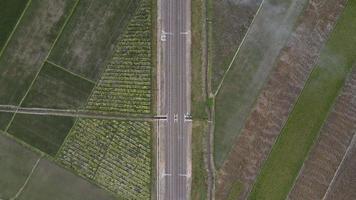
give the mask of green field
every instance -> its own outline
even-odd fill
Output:
[[[215,127],[214,150],[214,157],[217,168],[221,166],[230,151],[233,144],[236,138],[239,134],[245,123],[246,118],[248,117],[258,95],[274,66],[274,62],[289,36],[299,15],[303,10],[306,0],[299,1],[293,0],[284,1],[266,0],[262,7],[251,28],[249,34],[246,38],[229,72],[225,78],[224,83],[216,97],[215,111]]]
[[[0,199],[9,199],[15,195],[22,186],[32,169],[36,162],[39,158],[39,156],[32,152],[26,149],[12,140],[3,135],[2,131],[0,134],[0,189]]]
[[[46,160],[42,159],[39,163],[36,169],[33,173],[27,185],[18,198],[20,200],[47,200],[51,199],[56,200],[114,200],[115,198],[102,189],[64,169],[59,167],[53,163]]]
[[[273,200],[284,199],[288,193],[314,141],[318,135],[320,129],[325,119],[346,79],[349,72],[356,60],[356,1],[348,1],[347,7],[342,15],[321,54],[318,64],[312,73],[301,94],[288,120],[261,171],[250,195],[249,199],[269,199]]]
[[[0,51],[1,52],[4,46],[21,15],[21,14],[25,8],[26,4],[27,4],[28,0],[3,0],[1,1],[0,2]]]
[[[16,115],[8,131],[12,135],[22,140],[30,145],[35,147],[48,154],[54,156],[62,144],[70,129],[74,123],[74,118],[71,117],[53,116],[35,115],[23,114],[16,114]]]
[[[72,74],[62,69],[51,64],[46,62],[43,67],[32,87],[25,99],[22,105],[24,107],[47,108],[71,109],[82,108],[85,104],[90,94],[93,87],[94,87],[94,83]]]
[[[121,198],[142,199],[149,199],[150,195],[151,181],[151,124],[147,122],[134,122],[111,120],[79,119],[73,128],[57,156],[57,159],[65,166],[74,171],[82,176],[95,181]]]
[[[99,0],[87,0],[85,1],[80,1],[71,19],[65,28],[61,36],[53,50],[49,58],[49,60],[75,73],[95,81],[99,79],[100,75],[104,68],[106,61],[111,55],[115,47],[115,45],[119,37],[125,29],[128,22],[131,18],[138,6],[140,1],[138,0]]]

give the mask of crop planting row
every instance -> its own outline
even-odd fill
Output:
[[[122,113],[147,114],[151,112],[151,33],[151,25],[150,4],[150,0],[143,0],[137,12],[128,25],[122,37],[118,43],[115,51],[103,74],[101,79],[94,90],[92,95],[88,102],[87,108],[92,111],[109,113]]]
[[[150,195],[151,157],[151,127],[149,122],[137,122],[110,120],[84,119],[79,119],[58,154],[57,159],[66,166],[81,175],[94,181],[121,197],[133,199],[149,199]]]

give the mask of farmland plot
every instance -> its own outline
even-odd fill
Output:
[[[309,2],[304,12],[299,18],[294,30],[291,36],[275,62],[275,67],[260,94],[253,109],[251,114],[247,119],[245,125],[236,141],[233,149],[220,171],[217,184],[217,199],[226,199],[229,191],[235,191],[231,187],[238,181],[243,183],[243,189],[234,199],[242,199],[246,198],[259,171],[263,163],[271,149],[287,118],[302,89],[304,84],[316,63],[323,45],[336,22],[337,18],[343,9],[342,7],[335,7],[333,0],[327,1],[323,4],[313,0]],[[314,4],[319,5],[314,8]]]
[[[328,187],[330,187],[328,192],[325,197],[325,200],[340,200],[342,199],[347,200],[352,199],[356,199],[356,167],[355,169],[356,163],[356,136],[354,135],[346,156],[337,174],[335,174],[335,178],[333,183]]]
[[[151,161],[151,125],[147,122],[131,122],[111,120],[103,120],[79,119],[69,135],[56,158],[67,167],[73,170],[82,176],[95,181],[108,190],[123,198],[140,199],[150,199]]]
[[[221,80],[224,73],[227,69],[235,53],[243,39],[262,1],[263,0],[251,0],[247,1],[229,0],[211,0],[211,23],[212,21],[211,30],[211,48],[212,86],[212,91],[216,90]]]
[[[15,26],[27,4],[28,0],[2,0],[0,3],[0,52],[1,52],[7,40]]]
[[[54,116],[37,115],[25,114],[16,114],[12,124],[9,128],[8,133],[22,140],[32,146],[39,149],[44,152],[50,155],[54,156],[62,144],[70,129],[74,123],[74,117]]]
[[[151,113],[151,99],[152,95],[151,91],[152,73],[151,50],[151,16],[150,1],[145,0],[141,3],[140,7],[135,15],[129,23],[125,31],[117,45],[117,47],[102,76],[97,86],[95,87],[87,105],[87,109],[93,111],[107,113],[120,113],[143,114],[147,114]]]
[[[32,0],[21,21],[13,35],[7,47],[0,58],[0,104],[11,105],[17,105],[19,104],[29,88],[31,83],[37,74],[57,37],[63,24],[68,17],[75,2],[74,0],[60,0],[56,1],[44,0]],[[12,118],[6,114],[0,117],[6,124]]]
[[[119,37],[125,29],[127,23],[135,12],[141,0],[99,0],[87,0],[85,1],[80,1],[73,16],[63,32],[58,42],[54,48],[49,58],[50,61],[63,67],[75,73],[95,81],[99,79],[107,58],[110,58]]]
[[[32,152],[26,149],[12,140],[4,136],[3,133],[0,133],[0,185],[1,190],[0,191],[0,199],[9,199],[15,195],[21,187],[38,159],[39,159],[39,156]]]
[[[32,175],[27,185],[17,199],[22,200],[88,200],[114,200],[115,198],[106,191],[76,175],[54,164],[54,163],[42,158]]]
[[[265,0],[259,13],[251,27],[250,32],[247,36],[244,43],[231,68],[225,79],[220,91],[216,97],[215,129],[214,150],[214,156],[217,167],[220,167],[230,151],[235,140],[242,128],[261,89],[274,65],[275,60],[290,34],[297,18],[302,11],[307,0],[289,0],[281,2],[272,0]]]
[[[325,194],[330,183],[334,176],[339,165],[340,165],[354,134],[356,130],[356,67],[351,74],[335,104],[320,132],[320,136],[314,145],[295,182],[292,190],[289,195],[289,199],[302,199],[307,200],[322,199]]]
[[[46,62],[33,85],[28,94],[23,102],[22,107],[48,108],[67,109],[74,109],[83,108],[90,94],[93,87],[94,87],[94,83],[82,78],[75,75],[71,74],[64,70],[50,63]]]
[[[334,30],[321,53],[319,62],[311,74],[301,94],[282,131],[261,171],[252,191],[251,195],[251,199],[265,198],[270,199],[284,199],[288,193],[315,139],[318,135],[320,129],[326,117],[342,87],[348,74],[356,60],[356,1],[348,1],[345,10],[341,16]],[[324,0],[320,5],[326,8],[335,9],[335,1],[331,1],[327,5]],[[342,0],[336,4],[340,9],[346,2]]]

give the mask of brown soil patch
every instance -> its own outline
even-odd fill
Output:
[[[356,126],[356,69],[354,69],[341,94],[338,98],[322,129],[319,137],[311,151],[298,177],[292,190],[289,195],[289,199],[300,199],[309,200],[322,199],[339,166],[352,139]]]
[[[355,135],[352,141],[351,147],[335,179],[330,189],[328,194],[325,199],[328,200],[347,200],[356,199],[356,167],[355,169],[356,163],[356,140]]]
[[[256,102],[251,114],[247,120],[244,128],[236,141],[234,148],[225,162],[220,172],[217,184],[216,199],[226,199],[233,183],[237,180],[243,183],[243,188],[240,194],[240,199],[245,199],[250,191],[263,162],[267,157],[289,114],[317,60],[321,49],[328,36],[335,24],[339,15],[344,8],[345,0],[310,0],[302,16],[299,18],[295,29],[276,61],[276,65]]]

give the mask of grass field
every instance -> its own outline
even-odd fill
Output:
[[[54,156],[62,144],[70,129],[74,123],[74,118],[70,117],[52,116],[35,115],[21,114],[16,114],[16,115],[8,131],[12,135],[22,140],[30,145],[35,147],[48,154]]]
[[[23,200],[47,200],[51,199],[56,200],[114,200],[115,198],[104,190],[83,179],[64,169],[59,167],[53,163],[47,160],[42,159],[39,163],[36,169],[33,173],[29,181],[19,197],[16,199]]]
[[[21,14],[25,8],[26,4],[27,4],[28,0],[2,0],[0,3],[0,52],[1,52],[7,40],[15,26],[21,15]]]
[[[75,12],[70,20],[53,50],[49,58],[49,60],[75,73],[83,76],[94,81],[100,78],[100,75],[104,68],[106,60],[110,57],[114,49],[119,36],[121,35],[131,17],[135,12],[140,1],[138,0],[118,0],[114,1],[108,0],[87,0],[85,1],[81,1],[80,0]]]
[[[1,173],[0,174],[0,199],[10,199],[15,196],[15,195],[22,186],[32,169],[36,162],[39,158],[39,156],[32,152],[26,149],[12,140],[3,135],[3,133],[0,133],[0,169]]]
[[[260,91],[274,66],[274,62],[290,34],[299,15],[302,11],[306,2],[305,0],[299,1],[294,0],[282,1],[266,0],[263,5],[259,13],[251,27],[249,34],[246,38],[229,72],[225,78],[224,83],[216,97],[215,114],[214,160],[218,169],[227,157],[236,138],[240,132]]]
[[[284,199],[288,193],[307,155],[310,148],[318,134],[319,130],[323,123],[336,97],[356,59],[356,2],[350,0],[346,8],[321,54],[319,62],[309,78],[287,122],[262,169],[251,193],[249,199]]]
[[[51,64],[46,62],[43,67],[36,80],[31,88],[22,105],[24,107],[47,108],[71,109],[82,108],[85,104],[95,84],[91,82],[80,77],[74,75],[62,69]]]

